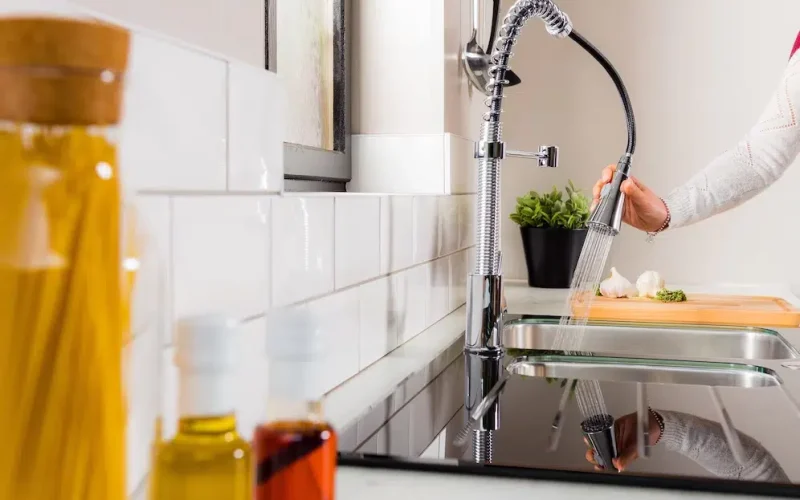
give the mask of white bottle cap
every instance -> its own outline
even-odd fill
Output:
[[[241,342],[238,329],[239,321],[223,315],[205,315],[184,318],[178,322],[175,341],[175,364],[179,372],[179,411],[182,416],[210,416],[231,414],[235,411],[236,397],[237,370],[241,356]]]
[[[316,317],[309,309],[296,307],[277,310],[270,314],[267,323],[267,353],[269,369],[269,390],[271,398],[314,401],[321,399],[325,391],[325,351],[324,332]]]

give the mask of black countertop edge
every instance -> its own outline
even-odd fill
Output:
[[[649,488],[730,494],[796,498],[800,498],[800,486],[782,483],[750,482],[730,480],[658,476],[647,476],[592,473],[491,465],[481,465],[463,461],[459,461],[457,466],[450,464],[385,456],[353,453],[340,453],[338,457],[338,466],[344,466],[377,469],[456,474],[463,475],[536,480]]]

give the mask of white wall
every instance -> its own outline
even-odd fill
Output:
[[[115,2],[38,0],[34,3],[0,0],[0,13],[41,12],[112,18],[134,30],[121,139],[121,164],[125,186],[141,216],[149,237],[136,298],[132,340],[124,351],[129,383],[129,490],[136,488],[147,472],[157,412],[162,409],[167,434],[176,419],[174,374],[169,369],[173,325],[182,315],[221,312],[252,320],[246,325],[247,349],[238,410],[242,433],[248,437],[264,412],[266,372],[263,347],[264,317],[273,307],[290,306],[314,311],[325,326],[328,349],[325,383],[329,391],[463,305],[473,225],[472,196],[440,189],[418,194],[283,194],[284,89],[280,78],[255,64],[239,62],[245,55],[224,56],[212,37],[205,42],[189,35],[207,33],[205,21],[185,16],[180,27],[175,4],[138,3],[136,7]],[[442,135],[441,154],[429,165],[443,173],[450,157],[449,144]],[[238,40],[226,26],[217,32]],[[411,182],[406,193],[419,193]]]
[[[741,138],[755,122],[775,90],[800,27],[800,2],[793,0],[754,2],[747,0],[676,0],[662,1],[620,0],[561,0],[557,3],[570,15],[576,29],[598,46],[619,70],[629,90],[636,114],[639,140],[632,172],[663,196]],[[625,126],[621,107],[614,87],[597,63],[570,41],[550,39],[539,22],[532,22],[522,34],[511,64],[524,83],[508,90],[504,110],[504,136],[515,149],[527,149],[551,142],[561,146],[561,167],[543,171],[522,160],[506,160],[503,169],[503,213],[512,212],[515,198],[530,189],[546,189],[570,180],[589,190],[604,165],[615,163],[625,146]],[[728,282],[773,282],[800,285],[800,267],[793,264],[800,241],[793,210],[800,173],[796,164],[773,188],[742,207],[695,226],[660,235],[654,245],[647,245],[644,234],[627,227],[616,240],[609,261],[631,278],[648,267],[662,271],[668,281],[695,283]],[[510,277],[526,277],[518,228],[504,220],[504,267]]]
[[[184,42],[231,59],[240,60],[260,67],[264,67],[264,37],[265,15],[264,0],[137,0],[133,1],[115,0],[69,0],[75,4],[88,9],[108,20],[121,22],[139,29],[156,32],[169,37],[178,42]]]
[[[354,149],[353,180],[348,188],[353,191],[365,191],[466,194],[475,192],[473,148],[480,127],[481,99],[469,85],[460,60],[461,51],[472,33],[472,0],[352,0],[353,64],[353,145]],[[484,45],[489,33],[486,28],[480,34]]]

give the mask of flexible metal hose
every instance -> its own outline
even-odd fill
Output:
[[[506,79],[506,74],[513,47],[525,22],[532,17],[538,17],[545,23],[548,33],[561,38],[568,36],[572,28],[569,18],[550,0],[518,0],[512,7],[504,20],[492,54],[492,66],[489,71],[492,78],[487,86],[488,96],[485,103],[489,109],[485,114],[481,135],[483,143],[496,143],[501,141],[502,131],[500,120],[504,87],[509,83]],[[499,273],[500,180],[500,159],[485,157],[479,161],[478,176],[475,275],[495,275]]]
[[[491,56],[492,66],[489,71],[492,78],[487,86],[488,96],[485,101],[488,111],[484,114],[481,135],[483,144],[500,143],[502,138],[502,126],[500,120],[504,87],[509,83],[506,74],[513,47],[524,24],[532,17],[540,18],[551,35],[561,38],[569,37],[590,54],[606,71],[616,86],[624,106],[628,133],[626,152],[620,163],[621,175],[627,175],[631,159],[636,147],[636,130],[633,109],[627,90],[615,68],[601,52],[573,29],[569,17],[550,0],[517,0],[505,18]],[[479,164],[478,173],[475,275],[499,275],[500,244],[499,237],[500,215],[500,166],[501,160],[484,155]]]
[[[606,71],[614,83],[620,95],[625,112],[628,136],[627,140],[626,153],[631,156],[634,154],[636,146],[636,130],[633,109],[627,90],[620,76],[614,67],[606,57],[592,44],[577,32],[573,30],[568,36],[590,54]]]
[[[493,460],[493,431],[487,430],[473,430],[473,458],[475,463],[486,464],[491,464]]]

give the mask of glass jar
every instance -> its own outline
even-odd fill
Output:
[[[107,24],[56,18],[0,18],[0,433],[0,499],[118,500],[125,498],[125,439],[126,415],[123,390],[122,349],[129,331],[131,298],[139,265],[135,221],[126,219],[117,160],[117,128],[120,123],[123,77],[128,61],[129,33]]]

